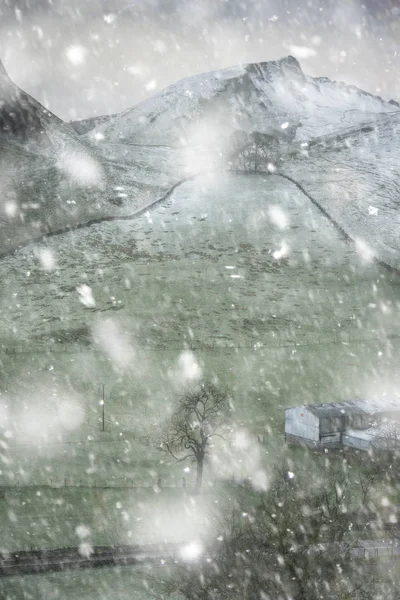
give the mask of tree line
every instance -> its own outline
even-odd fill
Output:
[[[224,160],[229,169],[246,173],[271,172],[275,170],[285,144],[292,142],[295,137],[298,125],[288,125],[287,129],[281,131],[283,133],[265,133],[257,131],[248,132],[241,130],[234,131],[230,137],[227,146],[227,150],[224,155]]]

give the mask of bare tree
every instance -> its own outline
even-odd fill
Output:
[[[228,165],[238,171],[243,171],[247,173],[265,172],[269,170],[269,164],[276,162],[282,153],[295,138],[297,128],[300,124],[292,124],[285,129],[269,133],[263,133],[258,131],[248,132],[240,130],[234,131],[230,137],[228,145],[229,149],[227,153]]]
[[[235,165],[236,169],[240,171],[251,172],[265,171],[269,162],[271,161],[271,157],[276,155],[279,141],[274,136],[257,132],[247,133],[239,131],[231,135],[230,144],[230,164]]]
[[[257,132],[252,133],[252,142],[248,149],[248,157],[253,170],[255,172],[266,169],[267,165],[271,160],[271,152],[273,156],[276,152],[276,147],[274,152],[272,150],[277,143],[273,136],[268,135]]]
[[[228,162],[229,168],[233,168],[237,171],[241,171],[246,169],[246,165],[243,153],[244,149],[248,146],[249,142],[249,134],[242,130],[238,130],[233,132],[229,139],[228,148],[226,153],[226,157]]]
[[[209,383],[202,383],[186,390],[178,400],[176,408],[162,433],[160,447],[166,451],[178,462],[190,459],[196,464],[196,482],[195,487],[197,491],[201,488],[203,475],[204,462],[210,451],[214,438],[219,437],[225,439],[223,431],[230,413],[229,401],[226,392]]]
[[[381,424],[379,433],[374,440],[374,450],[379,453],[379,452],[384,453],[386,459],[394,461],[398,459],[400,455],[400,424],[394,421],[389,421]]]
[[[385,495],[392,498],[394,503],[398,505],[400,497],[399,493],[400,471],[400,425],[397,421],[385,420],[378,424],[378,428],[368,454],[369,466],[369,470],[373,471],[376,483],[379,483],[379,489],[381,497]],[[374,510],[379,512],[384,507],[375,505]]]
[[[350,552],[356,541],[351,539],[338,543],[333,531],[334,525],[327,527],[326,508],[320,505],[318,493],[318,482],[310,485],[310,476],[298,479],[285,467],[277,469],[269,490],[265,492],[255,492],[251,495],[247,492],[232,494],[236,500],[230,510],[216,521],[216,541],[206,548],[203,560],[174,564],[173,570],[164,580],[164,592],[172,596],[177,593],[190,600],[251,600],[287,598],[294,600],[345,600],[372,599],[377,597],[375,586],[379,578],[371,565],[365,566],[350,559]],[[344,484],[341,476],[330,488],[328,503],[331,508],[331,516],[335,520],[343,503],[343,492],[334,490]],[[339,469],[329,469],[321,484],[327,486],[334,477],[339,474]]]

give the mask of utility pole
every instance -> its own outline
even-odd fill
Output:
[[[102,403],[101,401],[102,407],[102,430],[104,433],[105,429],[105,386],[103,383],[102,388]]]

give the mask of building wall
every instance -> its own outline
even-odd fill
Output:
[[[368,450],[370,446],[370,442],[371,441],[358,438],[356,436],[352,435],[343,434],[342,437],[342,445],[361,450],[365,451],[369,451]]]
[[[313,441],[319,441],[319,419],[303,406],[286,409],[285,414],[285,433],[298,437],[301,437]]]
[[[369,414],[352,414],[345,416],[345,429],[368,429],[371,425],[374,420],[373,416]]]
[[[303,405],[303,406],[292,407],[285,410],[285,420],[297,421],[307,425],[310,425],[314,427],[319,427],[319,419],[312,412],[308,410],[308,407]]]
[[[320,449],[320,445],[318,441],[309,439],[304,437],[294,435],[287,433],[285,437],[286,442],[290,444],[290,443],[308,447]]]
[[[341,417],[325,417],[320,419],[320,431],[322,435],[327,434],[333,434],[344,430],[344,419]]]
[[[327,435],[321,436],[320,441],[322,446],[332,446],[332,445],[336,446],[341,445],[342,438],[342,434],[339,432],[340,433],[335,433]]]
[[[336,447],[345,446],[365,451],[369,450],[371,443],[371,439],[365,439],[365,434],[360,434],[356,431],[349,431],[350,429],[364,431],[370,427],[373,421],[379,423],[387,418],[400,423],[400,411],[388,411],[372,414],[362,413],[362,406],[359,413],[346,414],[346,407],[344,406],[344,413],[340,416],[335,417],[325,416],[317,417],[305,405],[294,407],[285,410],[285,432],[287,440],[322,447]]]

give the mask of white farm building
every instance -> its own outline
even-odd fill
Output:
[[[385,399],[381,401],[361,400],[292,407],[285,410],[285,438],[287,442],[297,443],[319,448],[331,448],[350,447],[367,451],[373,447],[387,447],[390,442],[399,441],[400,448],[400,399]]]

